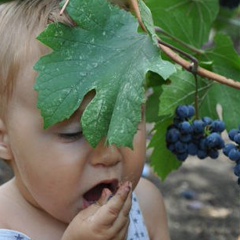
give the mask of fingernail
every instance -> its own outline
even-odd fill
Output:
[[[132,189],[132,183],[129,181],[128,180],[125,184],[125,187],[128,192]]]
[[[126,181],[123,187],[123,191],[127,193],[129,193],[131,190],[132,186],[131,182],[127,181],[127,183]]]
[[[128,181],[127,184],[128,182],[128,186],[131,190],[132,188],[132,182]]]

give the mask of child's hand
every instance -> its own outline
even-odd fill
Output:
[[[110,190],[106,189],[103,190],[102,195],[97,204],[93,204],[87,208],[81,211],[73,220],[69,225],[64,234],[61,240],[125,240],[127,237],[128,228],[129,224],[129,213],[131,208],[132,200],[132,187],[130,182],[126,182],[120,186],[115,195],[109,200],[112,194]]]

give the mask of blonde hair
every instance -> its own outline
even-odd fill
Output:
[[[9,99],[13,91],[16,80],[20,70],[31,56],[32,52],[38,53],[39,57],[48,51],[47,48],[42,46],[35,38],[44,30],[49,23],[54,22],[61,22],[70,26],[75,25],[66,14],[60,15],[60,8],[59,6],[60,0],[16,0],[11,2],[0,5],[0,117],[3,116]]]
[[[49,50],[38,42],[36,38],[47,26],[49,23],[56,22],[60,22],[71,26],[75,25],[66,13],[60,15],[60,4],[61,0],[14,0],[10,2],[0,5],[0,117],[3,117],[9,99],[13,92],[14,86],[20,70],[29,60],[31,60],[32,53],[37,53],[40,57],[48,52]],[[129,10],[128,0],[108,0],[113,4],[115,4],[124,9]]]

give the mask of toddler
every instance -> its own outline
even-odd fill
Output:
[[[37,106],[37,92],[33,89],[37,75],[33,67],[40,57],[51,51],[37,41],[36,37],[52,22],[61,22],[73,28],[73,23],[66,13],[60,16],[59,0],[14,0],[0,6],[0,131],[0,157],[10,164],[14,172],[14,178],[0,187],[0,240],[61,240],[115,240],[134,239],[169,240],[165,208],[159,190],[150,182],[140,178],[145,160],[145,128],[144,115],[134,139],[133,149],[104,145],[104,138],[95,149],[91,147],[82,134],[80,119],[85,108],[94,96],[93,92],[87,94],[79,109],[68,119],[48,129],[44,129],[41,114]]]

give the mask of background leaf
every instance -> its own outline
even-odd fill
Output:
[[[1,4],[12,1],[14,0],[0,0],[0,4]]]
[[[154,21],[156,25],[162,28],[167,32],[173,36],[180,39],[184,42],[193,46],[200,48],[208,41],[209,37],[209,32],[212,26],[213,21],[216,19],[219,7],[219,0],[200,0],[196,1],[192,0],[181,0],[183,1],[175,0],[146,0],[147,4],[152,11]],[[170,42],[174,44],[176,42]]]
[[[206,54],[207,58],[212,59],[213,63],[213,71],[218,73],[229,78],[234,79],[238,81],[240,81],[240,57],[237,53],[229,36],[227,36],[223,34],[217,34],[215,37],[214,41],[215,43],[214,48],[209,51],[206,52]],[[239,30],[240,32],[240,27]]]

